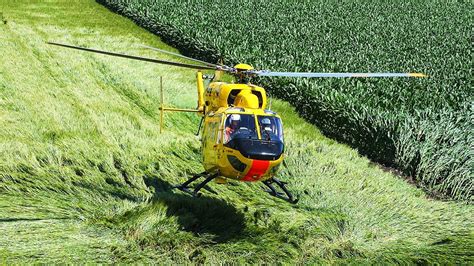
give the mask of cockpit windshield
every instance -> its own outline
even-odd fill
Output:
[[[283,142],[283,130],[281,121],[278,117],[272,116],[258,116],[258,121],[260,128],[260,133],[262,137],[262,139],[267,140],[279,140]]]
[[[256,140],[260,138],[258,136],[260,132],[261,140],[272,141],[279,141],[283,142],[283,131],[282,124],[280,118],[273,116],[257,116],[258,126],[256,126],[255,121],[255,116],[250,114],[228,114],[225,120],[224,139],[224,145],[230,141],[234,138],[238,137],[239,138],[252,139]]]
[[[255,119],[254,115],[244,114],[229,114],[226,118],[225,122],[224,143],[228,143],[230,140],[236,136],[240,136],[251,139],[258,139],[258,136],[255,124]]]
[[[244,156],[248,158],[260,160],[277,160],[282,155],[284,150],[283,135],[281,120],[277,116],[267,115],[239,114],[236,113],[232,114],[228,114],[225,118],[224,141],[224,146],[238,151]]]

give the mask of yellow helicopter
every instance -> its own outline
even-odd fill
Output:
[[[264,70],[256,70],[248,64],[238,64],[232,67],[221,64],[214,64],[148,46],[143,47],[190,60],[199,64],[188,64],[129,55],[51,42],[47,44],[85,51],[136,60],[188,68],[197,69],[197,83],[198,105],[196,109],[184,109],[168,108],[163,106],[163,100],[160,108],[161,112],[161,128],[163,128],[163,111],[197,112],[202,118],[198,130],[198,135],[203,123],[204,125],[201,136],[203,163],[205,171],[190,178],[185,182],[174,187],[195,196],[200,196],[199,191],[208,183],[213,180],[222,183],[229,179],[248,182],[254,182],[261,181],[270,195],[283,199],[291,203],[295,203],[299,200],[292,195],[286,187],[286,183],[281,181],[275,177],[284,158],[284,137],[281,119],[276,113],[267,108],[267,96],[264,88],[249,83],[250,78],[258,76],[320,78],[324,77],[427,77],[420,73],[330,73],[276,72]],[[237,78],[238,83],[230,83],[217,81],[223,72],[233,75]],[[188,185],[200,178],[205,179],[191,190]],[[202,70],[214,70],[216,75],[204,75]],[[274,183],[279,187],[280,191],[275,188]]]

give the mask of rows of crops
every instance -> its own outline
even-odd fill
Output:
[[[429,75],[429,79],[299,79],[281,78],[263,79],[259,81],[269,89],[273,95],[291,102],[304,117],[315,124],[326,134],[358,148],[360,152],[377,161],[397,168],[433,193],[447,195],[455,199],[472,200],[474,186],[472,149],[473,137],[472,131],[473,109],[471,54],[472,21],[469,12],[474,7],[470,1],[466,3],[425,1],[395,1],[378,4],[347,1],[329,4],[325,1],[208,1],[98,0],[103,4],[135,21],[155,33],[187,55],[214,62],[221,56],[227,64],[246,62],[257,68],[279,71],[352,72],[423,72]]]

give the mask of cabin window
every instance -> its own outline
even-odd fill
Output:
[[[204,128],[203,140],[204,148],[206,147],[204,146],[218,144],[221,142],[221,133],[219,130],[220,121],[213,121],[211,122],[207,122]]]
[[[219,135],[220,135],[218,131],[219,129],[219,123],[217,122],[210,122],[208,126],[209,126],[208,136],[208,140],[211,145],[220,143],[219,142]]]
[[[283,142],[283,129],[281,121],[281,119],[277,117],[273,116],[257,116],[261,135],[263,140],[274,140],[278,139]]]
[[[217,138],[216,143],[218,144],[222,143],[222,131],[220,125],[220,123],[216,123],[216,127],[215,129],[217,133]]]
[[[224,136],[224,144],[228,143],[231,140],[238,135],[245,136],[252,139],[258,139],[255,123],[255,119],[254,115],[244,114],[228,114],[225,121]]]
[[[213,122],[212,125],[212,139],[215,144],[219,144],[220,142],[220,137],[219,126],[219,122]]]

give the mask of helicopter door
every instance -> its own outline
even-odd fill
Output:
[[[205,126],[203,133],[203,157],[206,170],[208,170],[217,166],[217,161],[220,156],[220,151],[219,147],[221,135],[219,131],[221,120],[221,115],[215,115],[217,116],[206,117]]]
[[[222,150],[223,134],[223,128],[222,117],[224,117],[220,114],[218,115],[216,115],[217,121],[216,119],[215,136],[215,141],[214,145],[217,158],[216,159],[217,161],[220,160]]]

